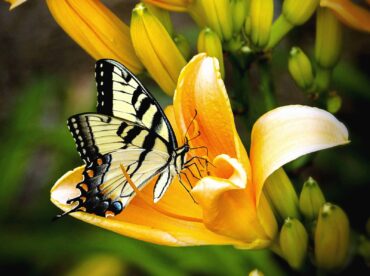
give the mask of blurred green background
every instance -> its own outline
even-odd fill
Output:
[[[77,113],[95,110],[96,97],[93,75],[94,61],[58,27],[48,11],[44,1],[31,1],[9,13],[7,4],[0,1],[0,154],[0,275],[29,275],[219,275],[246,275],[256,267],[266,275],[278,275],[295,274],[284,261],[267,250],[249,251],[237,250],[228,246],[218,246],[183,248],[162,247],[123,237],[76,220],[70,217],[54,222],[50,220],[60,212],[49,200],[49,190],[61,175],[82,163],[78,155],[65,123],[68,117]],[[334,74],[334,86],[343,99],[342,110],[336,115],[349,129],[351,142],[348,146],[327,150],[313,156],[301,167],[296,163],[286,166],[298,193],[308,175],[315,177],[320,184],[328,201],[338,204],[347,212],[355,234],[365,234],[370,207],[369,193],[370,163],[369,123],[370,113],[369,49],[370,43],[368,35],[346,30],[343,57]],[[311,53],[314,37],[313,22],[294,31],[288,40],[275,52],[273,59],[276,90],[279,105],[291,103],[308,103],[306,97],[295,85],[287,72],[287,59],[290,46],[299,45]],[[121,1],[105,1],[127,24],[134,1]],[[187,15],[176,13],[173,17],[177,30],[184,31],[189,38],[197,36]],[[353,273],[366,275],[369,271],[363,259],[354,253],[351,263],[342,273],[346,274]],[[171,101],[150,80],[143,78],[145,82],[164,106]],[[306,274],[315,273],[308,268]],[[246,135],[244,129],[239,134]]]

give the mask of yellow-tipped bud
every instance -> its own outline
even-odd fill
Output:
[[[157,17],[170,35],[171,36],[173,35],[174,31],[172,22],[170,16],[169,12],[155,5],[150,4],[146,4],[146,6],[151,14],[152,14]]]
[[[298,206],[298,198],[293,186],[290,180],[283,169],[277,169],[266,181],[264,187],[265,194],[276,213],[276,215],[282,219],[289,217],[294,218],[299,218],[300,216]]]
[[[342,39],[342,31],[341,24],[331,10],[327,8],[319,8],[317,13],[316,30],[315,52],[315,56],[317,64],[322,68],[327,69],[332,69],[337,63],[339,59],[341,51]]]
[[[131,20],[131,36],[136,53],[145,66],[148,71],[153,78],[168,95],[173,95],[177,82],[178,77],[181,70],[186,63],[184,58],[169,34],[159,20],[148,10],[144,4],[140,3],[133,9]]]
[[[261,271],[257,269],[253,269],[255,270],[250,271],[248,275],[251,276],[264,276],[264,273]]]
[[[312,221],[317,219],[320,209],[323,205],[325,203],[325,199],[323,194],[317,182],[310,176],[304,184],[300,196],[299,200],[299,204],[300,210],[306,219]]]
[[[4,0],[7,2],[11,4],[9,10],[11,10],[22,4],[28,0]]]
[[[297,47],[293,47],[290,52],[289,60],[288,65],[289,71],[291,75],[295,81],[298,86],[305,90],[309,89],[312,85],[314,81],[314,78],[311,63],[307,56],[306,55],[301,49]]]
[[[304,1],[290,0],[284,0],[283,4],[282,13],[288,21],[292,24],[296,26],[298,25],[302,25],[304,23],[311,17],[318,6],[320,0],[308,0]]]
[[[334,91],[329,94],[327,99],[326,102],[326,106],[328,111],[333,114],[337,113],[340,109],[342,105],[342,100],[341,96],[340,96]]]
[[[280,235],[280,246],[284,257],[292,268],[299,269],[303,265],[306,255],[307,251],[308,239],[308,235],[304,227],[300,221],[296,219],[287,218],[284,222]]]
[[[251,0],[250,13],[250,37],[252,42],[256,47],[260,48],[264,48],[267,44],[269,40],[270,36],[270,32],[273,18],[274,8],[274,0]]]
[[[238,34],[243,26],[246,16],[249,12],[250,0],[231,0],[231,15],[233,22],[233,32]]]
[[[51,13],[57,22],[64,30],[74,40],[87,52],[95,59],[109,58],[114,59],[123,64],[136,74],[142,71],[143,67],[135,53],[131,40],[129,27],[125,24],[114,14],[98,0],[85,1],[71,0],[47,0],[47,4]]]
[[[184,36],[180,34],[176,34],[173,38],[174,41],[177,47],[180,51],[185,59],[186,60],[188,60],[190,57],[191,53],[191,49],[190,45],[188,41]]]
[[[233,25],[231,13],[231,8],[229,0],[196,0],[199,1],[202,7],[203,12],[206,18],[206,24],[213,30],[218,34],[221,40],[227,40],[231,39],[233,32]]]
[[[221,76],[224,77],[225,71],[224,72],[224,67],[223,54],[221,41],[219,37],[216,32],[215,32],[209,28],[204,28],[199,34],[197,44],[197,48],[199,53],[203,52],[207,53],[208,56],[215,57],[218,59],[220,68]]]
[[[349,222],[347,216],[340,207],[329,203],[325,203],[320,210],[317,224],[315,232],[315,258],[317,266],[326,270],[336,270],[341,268],[345,263],[347,258],[349,245]]]

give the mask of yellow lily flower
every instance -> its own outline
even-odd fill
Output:
[[[352,28],[362,31],[366,32],[370,32],[370,12],[356,4],[352,1],[348,0],[320,0],[320,6],[328,8],[332,10],[342,22]],[[369,4],[369,1],[366,2]]]
[[[194,0],[143,0],[143,2],[150,4],[152,4],[162,8],[165,9],[178,12],[183,12],[187,11],[188,7],[193,1]]]
[[[53,16],[57,22],[72,39],[76,41],[79,45],[95,59],[107,58],[111,58],[119,61],[135,73],[139,73],[143,68],[141,63],[135,53],[131,40],[129,27],[125,24],[114,14],[98,0],[81,1],[77,0],[46,0],[47,4]]]
[[[11,10],[22,4],[28,0],[5,0],[5,2],[7,2],[11,4],[9,10]]]
[[[210,175],[193,181],[191,193],[197,204],[175,179],[163,197],[157,204],[152,203],[153,183],[149,183],[131,202],[122,213],[114,217],[106,218],[83,212],[75,212],[70,215],[88,223],[134,238],[162,245],[181,246],[216,244],[230,244],[242,248],[260,248],[267,247],[275,237],[277,232],[277,224],[271,209],[262,191],[265,180],[275,171],[288,162],[302,155],[315,151],[347,143],[348,136],[347,129],[328,112],[315,108],[304,106],[288,106],[275,109],[262,116],[255,124],[252,131],[251,154],[250,161],[237,133],[229,100],[220,72],[217,59],[199,53],[186,65],[180,74],[173,105],[166,109],[166,113],[174,129],[178,140],[182,141],[196,110],[198,114],[193,122],[189,137],[196,133],[195,128],[202,134],[191,142],[191,147],[204,146],[208,148],[208,157],[214,166],[209,166]],[[65,212],[71,208],[66,201],[78,194],[76,186],[82,179],[83,167],[79,167],[63,175],[51,190],[51,201]],[[200,156],[204,154],[204,148],[192,150],[192,155]],[[279,184],[277,180],[270,176],[269,181]]]

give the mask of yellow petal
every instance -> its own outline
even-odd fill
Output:
[[[202,223],[183,220],[168,216],[155,210],[143,202],[139,197],[135,197],[122,213],[114,217],[106,218],[82,212],[75,212],[70,215],[74,217],[86,222],[112,231],[122,235],[158,244],[174,246],[204,245],[209,244],[230,244],[243,245],[239,241],[216,234],[206,229]],[[83,179],[82,175],[83,167],[79,167],[61,177],[51,190],[51,201],[61,209],[67,211],[72,207],[66,203],[67,200],[78,195],[78,191],[75,186]],[[180,198],[170,199],[172,205],[187,203]],[[170,189],[164,197],[173,194]],[[184,204],[181,209],[186,210],[188,205]],[[151,194],[153,186],[149,187]],[[173,186],[168,189],[176,188],[177,187]],[[190,198],[188,194],[186,198]]]
[[[110,58],[117,60],[123,64],[136,74],[142,70],[142,65],[136,55],[132,45],[129,29],[122,21],[98,0],[83,1],[77,0],[47,0],[48,6],[53,16],[57,22],[64,30],[68,34],[87,52],[95,59]]]
[[[358,30],[366,32],[370,32],[370,13],[367,9],[362,8],[349,0],[320,0],[320,7],[326,7],[332,10],[338,16],[341,21],[350,27]]]
[[[259,248],[266,247],[270,242],[272,238],[271,234],[277,230],[270,231],[271,227],[276,229],[276,223],[273,217],[271,210],[267,217],[265,214],[259,213],[262,217],[262,224],[258,218],[253,196],[250,189],[246,189],[247,183],[247,175],[243,167],[237,160],[226,155],[219,155],[213,161],[216,168],[212,176],[202,178],[192,190],[192,194],[203,210],[203,216],[204,224],[213,232],[244,242],[243,248]],[[269,211],[269,206],[265,204],[268,201],[264,201],[263,207],[265,208],[264,212]],[[263,227],[269,224],[267,232]],[[273,221],[269,221],[272,217]]]
[[[211,160],[222,153],[238,159],[242,158],[246,161],[245,166],[249,167],[248,159],[243,146],[241,146],[239,137],[236,130],[232,110],[224,84],[221,77],[218,60],[216,58],[208,57],[204,54],[197,54],[183,69],[180,75],[174,98],[174,109],[177,124],[182,133],[183,138],[186,131],[196,112],[197,116],[194,120],[200,131],[200,136],[192,141],[192,146],[206,146],[208,149],[208,156]],[[190,138],[195,135],[190,129],[188,137]],[[202,155],[200,151],[198,155]]]
[[[152,77],[167,94],[173,95],[179,74],[186,62],[181,53],[164,27],[157,18],[148,11],[144,4],[138,4],[132,14],[130,31],[136,53],[147,69]]]
[[[188,6],[191,4],[192,0],[143,0],[143,2],[155,5],[164,9],[177,12],[183,12],[187,11]]]
[[[273,172],[285,164],[303,155],[316,151],[348,143],[348,132],[345,126],[329,113],[321,109],[305,106],[294,105],[277,108],[265,114],[257,120],[252,130],[251,151],[251,162],[253,177],[253,186],[255,193],[257,204],[259,200],[264,182]]]
[[[10,6],[9,10],[11,10],[22,4],[28,0],[4,0],[12,5]]]

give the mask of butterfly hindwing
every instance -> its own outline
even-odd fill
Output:
[[[127,150],[123,156],[119,151],[110,154],[106,154],[87,165],[83,173],[84,179],[77,186],[81,192],[81,195],[69,201],[69,203],[78,202],[79,204],[74,208],[77,210],[84,208],[86,212],[104,216],[108,213],[114,214],[119,214],[133,197],[134,191],[125,178],[119,165],[124,163],[128,174],[137,187],[139,189],[162,170],[165,174],[168,170],[168,167],[160,167],[165,161],[166,156],[160,152],[152,151],[150,154],[150,161],[144,162],[141,169],[135,173],[137,163],[137,159],[143,150],[140,149]],[[172,178],[168,179],[169,184]]]

